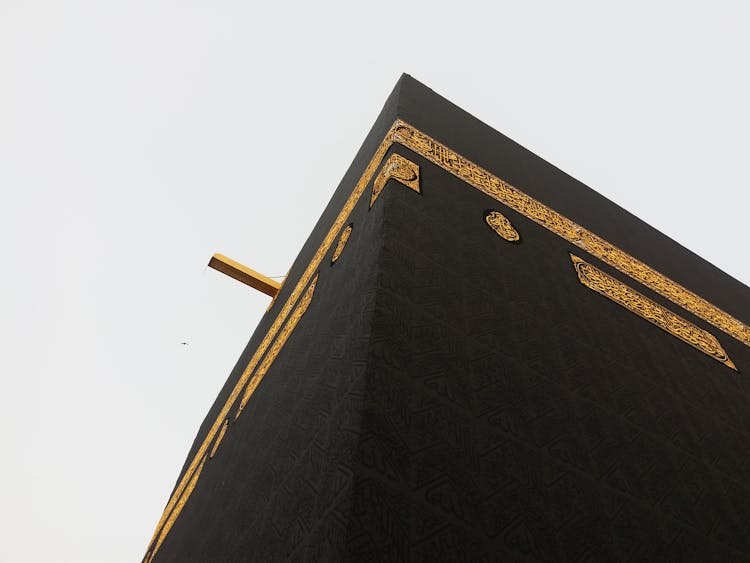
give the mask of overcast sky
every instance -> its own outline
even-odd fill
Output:
[[[0,435],[4,447],[0,472],[0,562],[134,562],[143,554],[198,427],[269,302],[266,297],[204,266],[217,250],[269,276],[284,275],[346,169],[401,72],[406,72],[746,283],[750,283],[748,231],[750,124],[750,2],[731,2],[398,2],[80,1],[0,0],[0,242],[2,246]],[[750,311],[735,311],[743,320],[750,321]]]

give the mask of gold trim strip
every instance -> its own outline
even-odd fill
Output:
[[[750,347],[750,328],[720,309],[585,229],[510,185],[401,120],[396,120],[377,149],[321,244],[255,352],[169,500],[159,521],[149,546],[164,535],[162,531],[175,506],[198,470],[211,443],[260,362],[344,225],[392,144],[400,143],[487,195],[522,214],[609,264],[746,344]],[[152,559],[155,554],[155,550],[150,553]]]
[[[148,559],[145,559],[145,563],[151,563],[167,535],[171,529],[177,517],[186,503],[189,497],[193,492],[206,461],[206,457],[204,456],[193,475],[189,481],[174,509],[170,514],[159,534],[156,544]]]
[[[280,293],[283,288],[288,276],[289,272],[288,270],[287,272],[279,285],[279,289],[273,297],[266,310],[266,314],[272,308],[277,300]]]
[[[648,298],[575,255],[569,254],[575,269],[582,284],[625,308],[718,361],[737,371],[736,367],[715,337],[711,334]]]
[[[202,459],[235,402],[252,375],[261,358],[269,347],[297,301],[321,263],[341,229],[347,221],[351,213],[379,166],[385,154],[392,144],[393,131],[397,123],[390,130],[377,149],[321,244],[266,334],[236,384],[213,424],[170,498],[157,525],[149,547],[162,535],[162,530],[186,487],[188,486]],[[152,560],[156,552],[155,548],[151,554]]]
[[[228,426],[230,420],[226,419],[224,423],[213,446],[209,455],[209,459],[213,459],[224,436]]]
[[[318,278],[317,275],[311,283],[286,324],[274,342],[254,376],[248,383],[235,416],[235,420],[239,417],[253,393],[260,383],[280,351],[297,325],[299,321],[308,309],[314,293]]]
[[[402,144],[472,186],[617,269],[647,287],[735,338],[750,347],[750,327],[716,306],[596,235],[468,160],[432,138],[404,122],[398,120],[395,125],[394,141]]]

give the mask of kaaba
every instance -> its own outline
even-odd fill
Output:
[[[288,562],[693,561],[750,561],[750,289],[602,196],[457,107],[406,74],[398,83],[287,275],[200,428],[145,554],[144,562]]]

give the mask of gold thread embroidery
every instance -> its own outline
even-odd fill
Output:
[[[213,459],[224,436],[228,426],[230,420],[226,419],[224,423],[213,446],[209,455],[209,459]]]
[[[277,338],[252,379],[250,380],[244,393],[235,417],[237,419],[245,407],[248,401],[276,358],[300,320],[307,310],[313,297],[318,277],[316,276],[311,283],[291,316]]]
[[[510,242],[516,242],[520,240],[520,236],[509,220],[501,213],[497,211],[491,211],[484,216],[486,222],[494,232],[504,239]]]
[[[398,121],[391,128],[375,152],[327,234],[277,316],[247,365],[191,462],[171,496],[160,518],[150,542],[149,547],[160,537],[168,519],[185,489],[188,485],[201,460],[226,417],[253,373],[261,358],[265,353],[331,246],[335,237],[349,217],[392,143],[393,133]],[[156,547],[151,554],[152,560],[156,552]]]
[[[750,347],[750,327],[689,290],[591,232],[517,189],[418,130],[400,120],[395,125],[393,140],[407,147],[470,185],[525,216],[615,268]]]
[[[736,371],[736,367],[715,337],[711,334],[648,298],[575,255],[569,254],[582,284],[611,300],[718,361],[728,366]]]
[[[389,179],[393,179],[416,192],[420,194],[419,179],[419,166],[411,161],[398,154],[393,153],[387,160],[374,180],[372,193],[370,203],[370,208],[374,204],[384,188],[386,183]]]
[[[347,243],[353,229],[353,225],[349,224],[344,230],[341,235],[332,256],[331,260],[331,264],[334,264],[339,258],[344,248]]]
[[[151,563],[158,550],[169,532],[196,485],[203,468],[206,461],[205,455],[201,460],[196,470],[186,486],[178,501],[169,515],[158,537],[156,544],[146,563]]]
[[[377,149],[321,244],[255,352],[170,498],[157,525],[149,547],[159,538],[163,539],[165,526],[176,505],[200,468],[206,452],[234,404],[310,280],[372,178],[388,149],[395,143],[400,143],[472,186],[602,260],[749,346],[750,342],[750,327],[658,272],[517,189],[401,120],[396,120]],[[155,547],[150,553],[151,560],[157,552]]]

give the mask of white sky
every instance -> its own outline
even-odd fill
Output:
[[[0,475],[0,562],[132,562],[140,559],[198,427],[268,303],[268,298],[204,266],[217,250],[273,277],[286,272],[402,71],[406,71],[467,110],[748,284],[748,152],[750,148],[750,2],[733,2],[397,2],[81,1],[0,0],[0,241],[2,245],[0,438],[4,444]]]

